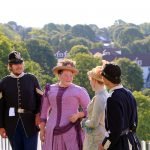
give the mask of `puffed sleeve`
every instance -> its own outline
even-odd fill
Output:
[[[105,107],[105,103],[106,101],[102,99],[103,98],[99,96],[95,96],[93,99],[94,103],[93,107],[92,116],[90,120],[88,119],[86,120],[85,125],[86,126],[90,128],[94,128],[97,127],[100,121],[101,116],[103,115],[104,118]]]
[[[45,88],[44,95],[43,93],[42,100],[41,111],[40,115],[41,121],[46,122],[47,120],[48,115],[50,110],[50,103],[48,97],[48,93],[50,89],[50,85],[48,83]]]
[[[82,108],[83,113],[84,111],[85,116],[87,116],[87,107],[90,101],[90,99],[89,95],[86,90],[85,88],[81,88],[79,95],[79,102]]]

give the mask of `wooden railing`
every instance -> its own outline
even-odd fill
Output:
[[[150,150],[150,141],[145,142],[147,141],[141,141],[141,144],[142,150]]]

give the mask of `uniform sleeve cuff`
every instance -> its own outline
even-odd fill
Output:
[[[105,137],[102,143],[104,150],[106,150],[110,147],[111,143],[111,141],[107,138],[109,137]]]

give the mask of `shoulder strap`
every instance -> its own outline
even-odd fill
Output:
[[[47,93],[48,95],[48,91],[50,91],[51,86],[48,82],[45,87],[45,92],[44,96],[48,96]]]

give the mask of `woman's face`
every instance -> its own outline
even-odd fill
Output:
[[[61,73],[61,74],[58,75],[59,81],[60,81],[60,85],[64,87],[68,87],[72,82],[74,77],[74,75],[71,71],[67,70],[63,70]]]

